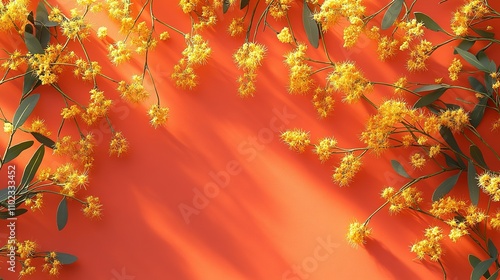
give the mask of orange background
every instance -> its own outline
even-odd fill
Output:
[[[330,179],[339,157],[323,165],[310,150],[301,155],[291,151],[279,139],[279,132],[293,127],[310,130],[313,141],[325,136],[336,136],[341,146],[362,146],[358,139],[367,117],[375,112],[366,102],[353,105],[342,104],[338,95],[333,116],[319,120],[308,96],[290,96],[286,91],[288,71],[283,63],[283,54],[291,50],[290,46],[279,44],[271,30],[259,33],[257,41],[268,46],[267,56],[258,72],[257,92],[254,97],[243,99],[237,96],[236,77],[240,74],[230,57],[242,43],[244,38],[232,38],[225,31],[232,17],[243,14],[235,6],[224,16],[221,12],[217,28],[202,32],[214,51],[209,63],[197,69],[200,76],[200,86],[191,92],[176,88],[169,76],[185,45],[182,37],[171,31],[172,39],[159,43],[150,62],[164,105],[170,107],[170,118],[166,126],[155,130],[148,123],[146,112],[153,99],[143,106],[117,101],[110,115],[116,130],[123,131],[131,146],[130,151],[121,158],[108,157],[109,129],[99,124],[87,130],[94,133],[98,142],[95,166],[90,174],[91,182],[85,194],[99,196],[105,206],[102,220],[92,221],[82,216],[79,204],[69,202],[69,221],[65,229],[58,231],[55,218],[58,198],[45,195],[45,207],[39,212],[30,212],[17,219],[17,234],[20,239],[34,239],[42,249],[71,253],[78,257],[78,262],[63,267],[59,279],[137,279],[395,279],[440,279],[442,274],[439,264],[417,260],[409,250],[410,245],[421,238],[430,220],[408,213],[390,216],[385,209],[372,219],[373,236],[363,248],[352,249],[344,239],[348,225],[355,218],[362,221],[384,201],[378,197],[381,189],[388,185],[400,186],[406,182],[390,168],[390,159],[396,159],[403,163],[412,176],[418,173],[407,164],[411,149],[395,153],[389,152],[379,157],[370,154],[363,159],[364,166],[350,188],[339,188]],[[355,49],[343,50],[340,30],[327,33],[329,49],[335,61],[354,60],[370,80],[393,82],[403,73],[406,54],[400,54],[391,63],[383,64],[375,57],[376,45],[362,37]],[[450,279],[468,279],[471,270],[467,260],[468,252],[484,258],[467,238],[462,238],[458,244],[445,244],[444,265]],[[63,101],[53,89],[40,87],[37,91],[43,95],[33,115],[44,116],[54,134],[59,123],[59,109]],[[186,32],[190,21],[180,10],[176,1],[156,1],[158,16]],[[2,85],[1,102],[6,116],[12,116],[19,98],[21,81]],[[424,76],[427,82],[445,74],[453,55],[449,50],[437,54],[440,60],[432,62]],[[60,82],[63,88],[79,99],[85,100],[91,85],[83,85],[68,75],[68,82]],[[125,80],[141,70],[141,61],[128,66],[104,70]],[[301,24],[301,0],[292,4],[293,24],[300,40],[306,40]],[[442,18],[456,7],[456,1],[448,1],[432,11],[424,10],[433,18]],[[91,58],[106,61],[106,45],[92,43]],[[393,93],[390,88],[378,88],[369,96],[377,101]],[[35,146],[15,163],[20,177],[23,166],[34,151]],[[102,82],[101,86],[109,97],[118,98],[113,85]],[[201,199],[199,194],[219,183],[219,192]],[[65,159],[48,156],[43,164],[56,166]],[[14,279],[4,263],[0,263],[0,274],[7,279]],[[186,219],[179,210],[186,205],[197,211]],[[421,188],[429,198],[436,184],[423,183]],[[321,49],[310,49],[310,54],[324,59]],[[72,1],[57,1],[65,10],[72,7]],[[382,1],[370,1],[367,8],[373,11]],[[6,39],[1,40],[5,48],[19,47]],[[29,279],[47,279],[46,273],[39,273]],[[2,169],[0,183],[6,178],[6,171]],[[284,23],[275,23],[279,31]],[[63,133],[75,133],[65,129]]]

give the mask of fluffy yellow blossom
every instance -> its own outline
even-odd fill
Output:
[[[230,36],[234,37],[244,33],[245,29],[244,28],[244,18],[242,17],[236,17],[232,19],[230,24],[228,27],[228,31],[230,35]]]
[[[347,153],[341,160],[340,165],[334,169],[334,173],[332,177],[333,181],[342,186],[347,186],[352,180],[361,167],[361,158],[356,156],[352,153]]]
[[[431,146],[429,150],[429,154],[428,154],[430,158],[433,158],[441,152],[441,147],[438,143],[437,145]]]
[[[441,228],[436,226],[434,227],[430,227],[425,230],[425,239],[419,241],[412,245],[410,251],[416,253],[419,259],[424,259],[427,255],[431,261],[438,261],[441,256],[443,251],[440,242],[442,240],[443,236]]]
[[[127,44],[123,41],[118,41],[113,44],[108,45],[108,55],[111,61],[112,62],[116,65],[118,65],[131,59],[131,52],[129,48],[128,50]]]
[[[458,75],[462,68],[462,64],[459,58],[454,58],[449,68],[448,67],[449,75],[450,79],[453,81],[457,81],[458,79]]]
[[[256,43],[251,42],[249,43],[245,43],[233,54],[233,58],[238,68],[243,70],[244,74],[237,79],[239,86],[238,91],[240,96],[245,97],[252,96],[256,89],[255,87],[256,75],[257,68],[261,65],[261,62],[265,55],[266,50],[264,46]]]
[[[37,244],[33,241],[29,240],[25,240],[24,242],[18,242],[17,245],[17,249],[16,251],[20,258],[23,259],[29,258],[33,256],[34,256],[35,253],[37,248]]]
[[[410,162],[412,166],[416,169],[420,169],[425,166],[426,161],[425,157],[422,154],[418,153],[414,153],[410,158]]]
[[[500,228],[500,211],[497,211],[491,218],[489,221],[490,225],[493,229],[499,230]]]
[[[422,193],[418,189],[414,187],[410,187],[405,189],[398,193],[397,193],[393,187],[387,187],[381,192],[381,197],[385,199],[390,203],[389,210],[392,213],[398,213],[405,209],[409,208],[413,208],[417,207],[419,203],[423,201]]]
[[[399,43],[397,39],[391,37],[385,36],[379,37],[377,49],[378,57],[381,61],[384,61],[392,57],[396,54],[397,47]]]
[[[74,40],[78,38],[81,39],[88,37],[89,33],[89,26],[84,20],[81,16],[77,16],[70,19],[64,20],[61,23],[62,33],[67,37]]]
[[[294,150],[298,152],[304,152],[306,147],[307,147],[310,143],[309,133],[304,131],[300,129],[291,129],[293,130],[288,130],[282,133],[280,137],[281,137],[282,141],[289,145],[290,149]]]
[[[170,37],[170,35],[168,31],[166,31],[162,32],[159,36],[160,40],[164,41],[169,39]]]
[[[110,156],[111,155],[115,155],[118,157],[124,153],[128,150],[128,143],[127,139],[123,136],[122,132],[115,132],[110,142],[109,149]]]
[[[420,41],[420,42],[410,53],[410,58],[407,62],[407,69],[410,71],[421,71],[426,69],[426,65],[425,63],[434,49],[431,42],[428,41],[424,39]]]
[[[31,210],[34,211],[41,209],[41,208],[43,205],[43,193],[37,193],[34,197],[34,198],[29,197],[25,200],[25,204],[26,206],[30,206]]]
[[[432,206],[430,211],[429,212],[433,215],[437,217],[443,217],[450,214],[453,214],[460,211],[461,210],[465,209],[466,205],[465,201],[457,200],[451,197],[447,196],[447,197],[439,199],[439,200],[432,203]]]
[[[335,100],[333,97],[333,93],[330,91],[325,90],[324,88],[318,87],[314,92],[313,98],[312,101],[314,106],[318,113],[319,117],[324,118],[328,116],[333,110]]]
[[[369,80],[364,77],[362,73],[358,70],[354,64],[350,62],[343,62],[335,65],[335,70],[327,76],[327,86],[331,87],[335,90],[340,91],[344,93],[343,101],[348,103],[352,103],[360,99],[362,95],[363,95],[372,91],[373,87]]]
[[[80,77],[84,80],[89,81],[95,79],[95,77],[101,73],[101,67],[97,61],[92,61],[89,63],[83,59],[77,59],[75,62],[76,67],[73,72],[75,75]]]
[[[443,112],[439,115],[440,124],[451,129],[451,131],[456,132],[462,131],[469,123],[469,118],[468,113],[462,108],[458,108],[460,109],[452,110],[454,109],[449,109]]]
[[[12,124],[8,122],[4,122],[4,132],[8,134],[12,134],[13,130],[13,126]]]
[[[26,60],[25,56],[22,55],[20,51],[16,50],[14,52],[9,54],[9,59],[2,63],[2,67],[8,69],[12,70],[16,70],[20,67],[19,66],[23,64]]]
[[[105,10],[107,10],[110,17],[111,18],[116,20],[120,20],[124,18],[128,18],[129,17],[131,12],[130,10],[131,2],[127,0],[105,0],[106,4]]]
[[[368,227],[366,223],[361,223],[357,221],[353,221],[349,226],[349,230],[346,236],[348,243],[352,246],[356,248],[360,245],[366,243],[366,239],[370,237],[372,229]]]
[[[350,1],[340,0],[325,0],[321,5],[320,10],[313,15],[314,19],[321,25],[323,32],[325,32],[335,25],[341,17],[346,17],[350,22],[352,18],[362,18],[366,8],[362,4],[363,0],[354,0]]]
[[[337,140],[331,137],[325,137],[320,140],[318,144],[315,145],[314,151],[318,156],[321,162],[323,162],[327,161],[330,157],[337,144]]]
[[[74,56],[74,52],[65,52],[64,47],[59,44],[54,45],[49,45],[45,50],[44,54],[29,54],[29,58],[28,61],[30,66],[33,70],[36,75],[43,85],[47,84],[51,84],[57,82],[58,76],[63,70],[61,65],[70,61]]]
[[[106,116],[112,103],[111,99],[106,99],[103,91],[100,91],[94,88],[94,89],[90,90],[90,101],[85,111],[81,115],[82,119],[89,125],[93,124],[99,119]],[[68,112],[68,116],[72,114],[69,113],[77,113],[78,107],[77,109],[73,104],[72,108],[72,112]]]
[[[404,75],[403,77],[400,77],[394,84],[394,93],[398,95],[402,95],[405,91],[404,88],[406,88],[407,83],[407,79]]]
[[[27,22],[27,15],[29,14],[28,7],[30,0],[11,0],[7,2],[3,1],[0,5],[0,31],[5,31],[10,30],[16,28],[17,30],[20,26],[24,26],[24,23]]]
[[[288,89],[290,93],[306,93],[310,88],[313,83],[313,81],[311,77],[313,69],[311,66],[306,63],[305,56],[307,46],[303,44],[298,44],[295,50],[285,55],[285,62],[289,69],[289,82]]]
[[[107,27],[103,26],[101,27],[99,27],[97,31],[97,37],[100,39],[104,39],[106,38],[108,33],[106,32],[108,31]]]
[[[293,0],[266,0],[266,4],[269,4],[269,13],[273,18],[278,19],[282,18],[286,15],[288,10],[289,10],[291,3],[292,5]]]
[[[484,1],[480,0],[467,0],[465,4],[458,8],[453,14],[451,21],[451,28],[453,32],[456,36],[466,36],[468,33],[468,29],[473,20],[480,20],[484,16],[490,12]]]
[[[201,64],[205,64],[210,56],[212,51],[208,44],[208,42],[204,40],[202,36],[198,34],[191,36],[186,34],[187,47],[183,50],[182,54],[186,59],[188,64],[196,65]]]
[[[408,49],[410,44],[412,40],[423,35],[424,31],[423,24],[422,22],[417,22],[416,18],[411,20],[407,21],[403,21],[398,24],[398,26],[401,30],[405,32],[405,34],[403,37],[403,41],[401,42],[400,49],[402,51]]]
[[[210,27],[215,25],[217,21],[217,16],[213,6],[206,5],[202,6],[201,16],[199,18],[198,16],[199,22],[193,24],[193,28],[194,30],[198,30],[206,27]]]
[[[278,34],[277,32],[277,37],[280,42],[285,43],[293,43],[293,37],[288,27],[284,27]]]
[[[432,115],[425,118],[424,127],[424,132],[429,133],[427,134],[435,133],[439,131],[441,127],[441,123],[440,118],[434,115]]]
[[[493,201],[500,201],[500,176],[498,175],[494,175],[488,172],[486,172],[478,176],[478,183],[481,188],[484,192],[490,196]]]
[[[169,108],[165,107],[161,107],[157,104],[153,104],[150,108],[148,112],[148,114],[150,118],[150,122],[156,129],[159,125],[160,126],[165,124],[168,118]]]
[[[138,75],[132,75],[132,81],[129,85],[124,81],[119,82],[118,90],[121,94],[121,97],[126,100],[133,103],[139,103],[143,101],[149,97],[149,93],[145,89],[143,85],[143,78]]]
[[[179,6],[180,6],[183,12],[187,14],[194,11],[199,3],[201,3],[201,1],[199,0],[180,0],[179,2]]]
[[[86,203],[84,205],[83,211],[85,216],[92,218],[100,218],[102,215],[102,204],[100,203],[100,199],[97,197],[92,196],[88,196],[86,199]]]
[[[346,48],[350,48],[356,45],[357,42],[360,35],[364,30],[364,23],[362,19],[358,17],[352,17],[350,20],[351,24],[347,27],[344,29],[343,34],[344,45],[342,45]]]
[[[174,66],[174,70],[171,76],[177,86],[184,89],[191,89],[197,86],[198,81],[198,77],[194,70],[194,68],[190,63],[189,65],[184,57]]]

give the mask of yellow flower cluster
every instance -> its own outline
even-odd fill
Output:
[[[58,81],[58,76],[63,70],[61,64],[66,63],[71,61],[74,56],[74,52],[64,52],[64,48],[60,43],[55,45],[49,45],[45,50],[44,54],[28,54],[28,61],[31,68],[34,72],[43,85],[48,84],[52,84]]]
[[[35,194],[34,199],[29,197],[25,200],[25,204],[26,206],[30,206],[31,210],[34,211],[41,209],[41,208],[43,205],[43,193],[36,193],[36,196]]]
[[[332,90],[328,90],[332,88],[327,88],[317,87],[314,93],[313,97],[312,102],[320,118],[326,118],[333,110],[335,99],[333,98],[333,94]]]
[[[9,54],[9,59],[2,63],[2,67],[8,69],[13,70],[17,70],[26,60],[24,56],[22,55],[20,51],[16,50],[15,51]]]
[[[84,80],[91,80],[95,79],[96,76],[101,73],[101,67],[97,61],[92,61],[89,63],[86,61],[82,59],[78,59],[74,62],[76,67],[73,72],[75,76],[79,76],[80,77]]]
[[[67,37],[74,40],[79,39],[83,39],[89,36],[89,26],[84,20],[84,18],[79,15],[75,15],[74,17],[70,19],[64,20],[61,22],[62,33]]]
[[[466,207],[466,205],[465,201],[459,200],[457,200],[449,196],[446,197],[441,199],[437,201],[433,202],[432,207],[429,212],[433,215],[440,218],[445,216],[448,215],[453,214],[458,212]]]
[[[360,139],[373,151],[378,154],[379,154],[389,146],[389,138],[396,125],[402,121],[408,116],[415,116],[415,111],[409,108],[406,102],[397,100],[387,100],[379,106],[377,114],[369,118],[367,122],[366,128],[362,133]]]
[[[230,35],[230,36],[234,37],[239,35],[243,33],[244,31],[244,18],[242,17],[236,17],[232,19],[231,22],[228,27],[228,31]]]
[[[174,71],[171,76],[171,77],[175,82],[178,87],[185,89],[190,89],[194,88],[197,84],[197,76],[194,71],[195,67],[206,63],[210,56],[212,51],[208,44],[208,42],[203,39],[201,35],[197,34],[193,35],[186,34],[185,37],[187,44],[187,46],[182,53],[183,57],[179,61],[174,67]]]
[[[97,197],[92,196],[88,196],[86,199],[86,203],[84,205],[83,211],[85,216],[92,218],[100,218],[102,215],[102,204],[100,203],[100,199]]]
[[[118,157],[124,153],[128,150],[128,142],[121,132],[115,132],[110,142],[109,149],[110,156],[111,155],[115,155]]]
[[[289,28],[288,27],[284,27],[278,34],[277,32],[277,38],[280,42],[285,43],[293,43],[294,41],[294,39],[291,33]]]
[[[241,97],[245,97],[252,96],[256,90],[255,85],[257,74],[257,69],[261,64],[266,52],[266,48],[262,45],[257,43],[251,42],[246,42],[233,54],[233,58],[238,68],[244,71],[243,76],[239,76],[237,80],[239,85],[238,92]]]
[[[11,134],[13,133],[13,128],[14,128],[12,124],[8,122],[4,122],[4,124],[3,129],[5,133],[10,135]]]
[[[407,69],[410,71],[419,71],[426,70],[426,61],[430,56],[430,55],[434,49],[432,43],[424,39],[420,41],[420,42],[415,48],[411,50],[410,54],[410,58],[407,62]]]
[[[416,169],[420,169],[424,167],[426,162],[426,158],[420,153],[414,153],[410,158],[410,162],[412,166]]]
[[[130,11],[131,1],[127,0],[106,0],[106,3],[105,10],[108,11],[109,16],[113,19],[118,20],[126,19],[130,17]]]
[[[210,27],[215,25],[217,21],[217,18],[214,7],[207,5],[203,5],[205,6],[202,6],[201,16],[197,17],[201,20],[198,22],[193,24],[193,28],[194,30],[198,30],[206,27]]]
[[[85,111],[81,115],[82,119],[89,125],[93,124],[99,119],[106,116],[112,103],[112,101],[104,96],[104,92],[97,90],[95,88],[89,91],[90,95],[90,101]]]
[[[294,0],[266,0],[266,4],[270,5],[269,8],[269,13],[273,18],[278,19],[285,17],[293,1]]]
[[[23,22],[26,22],[28,13],[29,13],[28,8],[29,0],[11,0],[7,2],[5,1],[0,1],[0,31],[7,31],[16,26],[24,26]]]
[[[44,258],[45,263],[44,263],[43,267],[43,271],[48,271],[50,275],[54,276],[59,274],[59,271],[62,265],[60,261],[57,258],[57,253],[55,252],[49,252]]]
[[[451,28],[453,32],[456,36],[466,36],[468,33],[468,29],[473,20],[481,20],[482,17],[489,13],[489,9],[482,0],[466,0],[464,5],[460,7],[455,11],[451,20]]]
[[[81,172],[76,169],[71,163],[66,163],[56,169],[48,178],[57,185],[61,186],[61,190],[60,193],[67,196],[74,197],[81,188],[85,188],[88,183],[88,177],[87,172]]]
[[[150,123],[156,128],[159,126],[164,125],[168,119],[169,108],[167,107],[161,107],[157,104],[153,104],[150,108],[148,112],[148,114],[150,118]]]
[[[381,197],[385,199],[390,203],[389,210],[392,213],[398,213],[405,209],[410,208],[416,208],[423,199],[422,194],[417,188],[413,187],[406,188],[400,192],[396,192],[396,190],[392,187],[387,187],[381,192]]]
[[[399,43],[398,40],[392,37],[384,36],[378,38],[377,52],[378,56],[381,61],[384,61],[392,57],[396,54],[396,51],[398,48]]]
[[[450,129],[454,132],[458,132],[463,130],[469,123],[469,118],[468,114],[463,108],[459,108],[459,109],[452,110],[454,109],[449,109],[443,112],[439,115],[440,124]]]
[[[333,181],[337,183],[340,187],[346,186],[350,183],[356,174],[359,170],[361,166],[361,157],[357,157],[352,153],[347,153],[341,160],[339,166],[335,168],[334,173],[332,176]]]
[[[307,48],[306,44],[298,44],[295,50],[285,55],[285,62],[289,69],[289,84],[288,89],[290,93],[306,93],[310,89],[313,82],[311,76],[313,68],[306,63],[306,56],[305,56]]]
[[[19,275],[20,277],[30,275],[34,273],[35,273],[36,269],[37,268],[31,265],[32,258],[27,258],[22,261],[22,269],[19,273]]]
[[[113,44],[108,45],[108,55],[112,63],[116,65],[118,65],[131,59],[131,52],[127,45],[124,41],[117,41]]]
[[[366,223],[362,223],[355,221],[349,225],[349,229],[347,234],[346,237],[347,240],[350,245],[356,248],[360,245],[364,244],[366,241],[366,239],[370,237],[372,229],[368,227]]]
[[[462,69],[462,67],[463,67],[461,62],[460,59],[456,58],[454,58],[451,64],[448,69],[449,73],[449,76],[452,81],[457,81],[458,79],[458,75]]]
[[[419,259],[424,259],[427,255],[431,261],[438,261],[441,256],[443,251],[440,243],[443,238],[442,229],[436,226],[434,227],[430,227],[425,230],[425,239],[419,241],[412,245],[411,252],[416,253]]]
[[[124,81],[120,81],[117,89],[120,93],[123,99],[129,102],[135,103],[139,103],[143,101],[149,97],[149,93],[145,89],[143,85],[143,77],[138,75],[132,75],[132,81],[129,85]]]
[[[318,156],[321,162],[323,162],[327,161],[330,157],[333,151],[337,146],[337,140],[332,137],[327,137],[320,139],[319,143],[315,145],[314,151]]]
[[[17,248],[16,253],[20,255],[18,256],[23,259],[29,258],[34,256],[36,249],[38,245],[33,241],[29,240],[25,240],[24,242],[19,242],[15,245],[17,245]]]
[[[78,141],[71,140],[71,136],[65,136],[60,139],[56,142],[54,150],[54,154],[59,155],[64,155],[68,156],[75,162],[81,164],[84,169],[86,170],[91,168],[93,164],[94,158],[93,159],[94,138],[92,134],[88,134],[82,138]]]
[[[482,190],[491,197],[492,200],[497,202],[500,201],[500,176],[498,175],[487,172],[486,172],[478,176],[478,183]]]
[[[407,21],[403,21],[398,24],[398,27],[405,32],[402,42],[399,48],[401,51],[404,50],[408,49],[412,40],[418,37],[421,37],[424,33],[423,23],[421,22],[417,22],[416,19],[414,19]]]
[[[319,12],[314,14],[314,18],[321,26],[323,32],[325,32],[335,25],[340,17],[344,17],[348,19],[351,24],[359,19],[363,18],[363,15],[366,9],[364,5],[362,5],[362,0],[325,0],[321,6]]]
[[[158,42],[152,35],[152,28],[151,30],[143,20],[135,25],[132,29],[134,35],[131,40],[131,44],[135,47],[135,52],[139,54],[143,54],[147,51],[155,48]]]
[[[291,129],[293,130],[288,130],[282,133],[280,137],[281,137],[282,141],[289,145],[290,149],[301,153],[305,151],[305,149],[310,143],[309,133],[304,131],[300,129]]]
[[[344,98],[342,99],[348,103],[352,103],[360,99],[362,95],[363,95],[369,92],[373,89],[373,85],[370,82],[356,67],[353,62],[343,62],[335,65],[334,71],[330,73],[327,77],[327,88],[330,87],[334,90],[344,92]]]

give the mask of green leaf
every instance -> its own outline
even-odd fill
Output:
[[[5,219],[16,217],[21,215],[27,212],[29,210],[21,208],[19,209],[18,209],[7,211],[0,212],[0,219],[2,219],[7,220]]]
[[[25,75],[24,73],[23,88],[23,93],[22,98],[24,98],[35,88],[39,85],[39,80],[38,78],[33,71],[33,69],[29,66],[28,65]]]
[[[65,197],[64,196],[58,206],[57,211],[57,226],[59,231],[63,229],[66,226],[68,218],[68,215],[67,198]]]
[[[456,161],[449,155],[445,153],[442,154],[444,155],[446,160],[446,165],[447,163],[448,167],[455,168],[461,168],[457,161]]]
[[[468,258],[469,262],[473,268],[477,266],[481,261],[479,258],[471,254],[469,254]]]
[[[250,0],[241,0],[240,5],[240,9],[244,9],[247,5],[248,6]]]
[[[3,160],[3,164],[4,164],[12,160],[17,157],[20,153],[29,148],[33,145],[34,141],[27,141],[20,143],[10,147],[7,151],[4,159]]]
[[[9,189],[7,188],[3,188],[5,189],[0,189],[0,203],[7,200],[8,196],[8,193]]]
[[[14,115],[12,125],[13,123],[13,129],[15,130],[20,127],[24,123],[31,113],[36,105],[39,99],[40,95],[39,94],[36,94],[29,96],[22,101],[16,111]]]
[[[415,104],[414,104],[413,108],[419,108],[430,105],[432,103],[441,97],[447,89],[448,88],[439,88],[428,94],[419,98]]]
[[[461,173],[461,170],[460,172],[452,176],[451,176],[442,182],[436,189],[433,194],[432,199],[433,202],[437,201],[442,198],[453,189],[457,182]]]
[[[439,32],[440,31],[444,31],[434,20],[425,14],[424,13],[416,12],[414,14],[416,19],[418,22],[422,22],[426,28],[427,28],[430,30]]]
[[[50,21],[48,18],[49,13],[48,12],[43,2],[44,1],[40,1],[37,7],[36,16],[36,18],[37,24],[36,22],[35,25],[39,25],[37,23],[41,23],[43,26],[50,27],[58,26],[59,24],[56,22]]]
[[[488,252],[491,258],[492,258],[496,259],[498,255],[498,250],[491,239],[488,239],[487,248],[488,246]]]
[[[486,169],[488,169],[488,167],[485,161],[481,151],[476,145],[472,144],[469,148],[469,151],[472,158],[473,159],[482,167]]]
[[[411,178],[411,176],[407,173],[402,165],[396,160],[391,160],[391,164],[393,168],[397,173],[403,177],[407,178]]]
[[[30,160],[26,167],[22,176],[20,184],[20,188],[25,188],[23,187],[28,186],[31,181],[34,177],[43,159],[45,149],[43,145],[41,145],[36,151]]]
[[[479,51],[476,56],[481,64],[485,66],[487,66],[486,67],[490,73],[496,72],[496,65],[494,61],[489,59],[489,58],[485,52],[483,51]]]
[[[226,13],[228,10],[230,6],[230,0],[224,0],[223,3],[223,13]]]
[[[495,260],[495,258],[491,258],[481,262],[475,266],[472,272],[470,279],[473,280],[479,280],[483,275],[487,278],[489,278],[489,274],[488,270]]]
[[[456,47],[461,49],[467,52],[475,43],[475,41],[462,40],[460,44]],[[453,53],[456,54],[458,53],[455,49]]]
[[[404,1],[405,0],[394,0],[390,7],[387,9],[384,15],[382,20],[381,27],[384,30],[390,28],[396,20],[400,13],[401,12]]]
[[[433,91],[438,89],[447,88],[448,88],[448,86],[439,84],[434,84],[430,85],[426,85],[418,88],[412,91],[419,93],[417,92]]]
[[[494,36],[495,34],[491,32],[486,31],[479,29],[471,27],[470,27],[473,31],[482,37],[490,38],[494,38]]]
[[[73,255],[65,253],[57,252],[56,253],[56,259],[57,259],[64,265],[71,264],[77,261],[77,257]]]
[[[461,156],[458,154],[462,152],[449,128],[442,126],[439,132],[441,136],[449,146],[453,149],[456,156],[457,162],[461,168],[461,169],[465,169],[465,164],[462,160]]]
[[[311,45],[316,49],[319,45],[319,28],[317,22],[314,20],[313,15],[308,5],[307,6],[307,1],[304,1],[302,18],[303,20],[303,25],[309,41]]]
[[[37,141],[51,149],[54,149],[55,147],[55,142],[51,139],[39,133],[35,132],[31,132],[31,133]]]
[[[459,48],[455,47],[456,52],[464,59],[473,66],[477,68],[477,69],[485,72],[489,72],[488,67],[484,65],[471,53],[467,51],[465,51]]]
[[[44,52],[44,50],[41,44],[37,38],[32,34],[25,31],[24,36],[25,43],[30,53],[35,54],[43,54]]]
[[[489,94],[485,86],[475,78],[471,76],[468,79],[471,86],[473,90],[480,92],[484,94],[482,98],[480,98],[478,103],[477,103],[473,109],[470,114],[470,123],[475,127],[477,127],[480,123],[483,118],[488,100],[487,96],[489,95]]]
[[[498,278],[498,274],[499,276],[500,269],[497,269],[491,276],[486,279],[489,280],[497,280]]]
[[[468,186],[471,203],[476,206],[478,205],[479,199],[479,187],[478,187],[476,175],[477,175],[475,167],[472,161],[470,159],[468,162],[467,176]]]

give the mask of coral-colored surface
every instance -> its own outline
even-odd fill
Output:
[[[55,219],[58,200],[47,195],[44,210],[26,214],[17,220],[17,236],[22,239],[35,239],[42,249],[66,252],[79,256],[77,263],[63,267],[59,279],[141,280],[146,279],[318,279],[437,279],[443,277],[438,263],[417,260],[409,250],[410,244],[421,238],[429,219],[409,214],[390,216],[385,210],[372,219],[373,236],[364,247],[353,249],[346,243],[345,234],[349,223],[355,218],[362,221],[383,202],[379,197],[380,189],[387,185],[400,185],[406,181],[398,176],[390,168],[390,158],[405,162],[412,149],[395,154],[389,152],[380,157],[370,155],[364,158],[364,167],[350,188],[340,188],[331,181],[332,170],[339,158],[322,165],[310,150],[301,155],[290,151],[279,139],[279,131],[294,127],[310,130],[313,139],[333,135],[345,146],[360,145],[358,138],[367,117],[374,112],[367,104],[348,105],[336,100],[334,116],[319,121],[308,96],[291,96],[286,93],[287,73],[281,57],[291,47],[278,44],[271,30],[258,34],[258,41],[268,45],[268,54],[258,73],[258,89],[254,98],[242,99],[237,96],[235,78],[239,75],[230,55],[242,44],[242,38],[232,38],[224,32],[231,15],[221,15],[219,26],[204,33],[214,52],[208,64],[199,68],[200,86],[192,92],[175,88],[169,76],[184,46],[183,38],[174,34],[170,41],[160,43],[155,51],[152,66],[164,104],[171,109],[168,124],[156,130],[149,126],[145,107],[117,101],[110,116],[117,130],[123,131],[130,143],[130,152],[119,159],[108,157],[109,130],[99,124],[91,129],[99,143],[96,153],[96,162],[87,192],[100,197],[105,207],[102,220],[92,221],[82,216],[79,204],[69,203],[70,218],[66,228],[58,232]],[[329,39],[330,52],[335,60],[355,60],[370,79],[394,82],[402,72],[404,54],[386,66],[375,58],[376,45],[364,38],[353,50],[342,50],[338,31],[331,31]],[[458,244],[445,244],[444,265],[450,279],[467,279],[470,272],[466,252],[482,255],[464,237]],[[47,121],[54,132],[58,125],[60,98],[50,89],[41,88],[42,98],[34,114],[48,116]],[[187,30],[190,20],[179,11],[176,1],[157,1],[158,10],[175,25]],[[11,117],[19,96],[20,81],[2,85],[1,101],[14,104],[5,113]],[[445,72],[453,54],[445,53],[425,76],[431,80]],[[292,5],[293,21],[303,40],[300,14],[301,0]],[[87,94],[85,86],[61,83],[72,94]],[[91,56],[105,60],[105,45],[95,44]],[[126,78],[141,69],[120,67],[116,75]],[[14,279],[4,263],[0,263],[0,272],[5,279]],[[455,4],[446,2],[438,7],[450,12]],[[22,171],[27,155],[16,162],[17,169]],[[429,185],[422,188],[428,198],[435,186]],[[112,86],[103,89],[113,97],[118,97]],[[30,279],[47,279],[46,273],[39,273]],[[1,239],[6,237],[5,222],[2,222]],[[72,5],[67,1],[58,1],[63,8]],[[385,92],[378,90],[373,95],[375,100]],[[2,169],[0,183],[7,176]],[[430,16],[444,13],[436,10]],[[322,56],[321,49],[312,51]],[[10,44],[2,38],[2,44]]]

